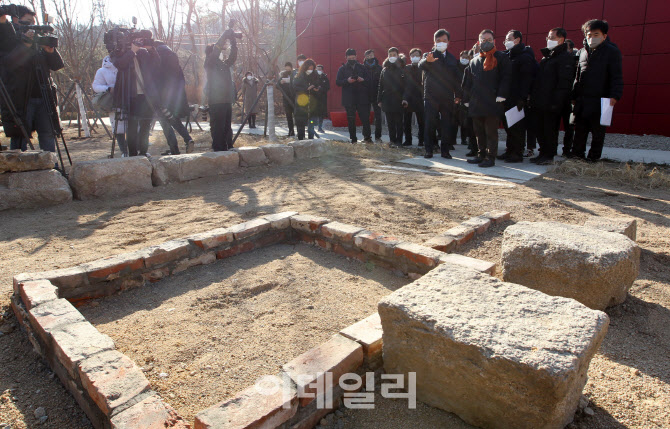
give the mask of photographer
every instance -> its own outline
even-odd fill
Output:
[[[214,151],[225,151],[233,148],[231,123],[232,117],[232,105],[236,97],[236,92],[232,78],[231,70],[237,58],[238,50],[234,31],[229,27],[222,35],[216,43],[206,47],[206,57],[204,67],[207,74],[207,87],[206,94],[208,99],[210,116],[210,129],[213,142],[212,147]],[[226,60],[220,58],[227,39],[230,44],[230,52]]]
[[[307,59],[299,69],[299,71],[294,80],[294,89],[296,96],[296,106],[295,113],[297,133],[298,140],[305,140],[305,127],[307,126],[309,139],[314,139],[315,136],[314,123],[318,116],[317,108],[318,104],[317,95],[320,89],[319,84],[319,78],[316,72],[316,63],[311,59]]]
[[[14,24],[8,22],[7,15],[3,15],[0,19],[3,70],[2,79],[16,108],[17,113],[25,125],[27,132],[37,131],[41,150],[55,152],[55,138],[53,125],[51,121],[55,119],[49,116],[47,105],[48,100],[44,99],[42,89],[54,92],[55,88],[51,82],[50,71],[56,71],[64,68],[64,63],[57,49],[43,44],[49,42],[44,38],[40,37],[32,30],[25,31],[19,26],[19,33],[14,37],[14,30],[8,27]],[[2,111],[3,125],[7,136],[11,138],[11,149],[17,149],[26,150],[28,142],[17,125],[15,119],[3,104]],[[23,25],[35,25],[35,13],[26,7],[18,7],[18,24]],[[44,82],[40,82],[38,69],[44,70]],[[41,83],[49,88],[42,88]]]
[[[118,71],[111,61],[111,57],[107,56],[103,60],[101,68],[97,70],[92,86],[93,91],[95,91],[97,95],[101,94],[105,97],[113,97],[114,87],[116,83]],[[117,125],[115,123],[117,112],[113,110],[110,114],[110,122],[112,129],[116,131],[116,138],[122,157],[128,157],[128,150],[125,137],[125,129],[126,123],[122,122]]]
[[[155,50],[149,51],[144,48],[146,38],[151,38],[151,32],[146,29],[133,35],[134,39],[130,45],[130,49],[118,49],[110,54],[112,62],[118,70],[117,81],[114,92],[114,100],[113,107],[121,109],[129,114],[127,134],[127,141],[129,156],[143,155],[147,157],[149,135],[154,114],[153,108],[160,106],[160,99],[155,80],[160,64],[160,57]]]

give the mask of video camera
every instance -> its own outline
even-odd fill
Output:
[[[0,5],[0,16],[6,15],[9,16],[19,18],[19,12],[18,5],[13,4],[9,4],[7,5]]]
[[[234,30],[234,26],[235,26],[237,22],[235,19],[231,19],[229,23],[229,28],[230,30]],[[238,39],[242,39],[243,35],[241,32],[234,32],[234,37]]]
[[[130,29],[118,26],[104,33],[104,43],[109,53],[118,52],[124,52],[130,49],[132,41],[135,40],[135,35],[136,31],[134,28]]]

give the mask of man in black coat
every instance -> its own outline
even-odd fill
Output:
[[[156,41],[145,46],[148,50],[155,49],[160,58],[160,67],[157,72],[158,87],[161,95],[161,111],[159,115],[159,121],[172,155],[180,154],[176,136],[174,132],[176,130],[184,140],[186,147],[186,153],[192,153],[194,149],[194,142],[181,119],[190,114],[190,109],[187,101],[185,89],[185,78],[179,62],[178,56],[162,41]]]
[[[574,123],[571,123],[572,107],[571,99],[568,101],[563,108],[561,118],[564,130],[563,147],[563,156],[568,158],[572,156],[572,149],[574,138]],[[579,52],[575,48],[574,42],[570,39],[566,39],[565,43],[568,47],[566,51],[573,56],[575,63],[575,74],[579,59]],[[573,80],[574,82],[574,75]]]
[[[506,52],[510,56],[512,78],[509,96],[504,103],[505,111],[515,108],[520,112],[525,108],[531,89],[534,77],[536,61],[532,50],[523,43],[523,34],[517,30],[510,30],[506,36],[505,42]],[[523,162],[523,153],[527,128],[525,118],[510,127],[505,116],[504,123],[507,135],[506,152],[496,158],[509,163],[518,163]]]
[[[288,137],[295,136],[294,118],[295,96],[293,88],[294,72],[293,66],[291,62],[286,62],[284,71],[281,72],[279,78],[277,85],[276,85],[282,95],[283,105],[289,128]]]
[[[375,133],[375,141],[381,142],[382,130],[382,114],[380,108],[376,102],[378,95],[379,82],[382,70],[382,68],[375,56],[374,50],[370,49],[365,52],[365,61],[364,66],[366,67],[371,83],[369,87],[369,98],[372,109],[374,113]]]
[[[0,62],[2,69],[2,79],[13,102],[20,119],[29,135],[37,131],[40,149],[45,151],[56,152],[53,124],[58,118],[49,116],[46,101],[43,96],[37,71],[38,67],[44,71],[46,81],[42,82],[52,94],[55,89],[50,77],[50,71],[57,71],[64,67],[63,61],[57,49],[47,46],[35,46],[33,40],[36,34],[32,31],[14,35],[13,23],[6,16],[2,16],[4,22],[0,23],[0,33],[3,37],[2,46],[2,58]],[[26,150],[28,142],[7,107],[2,105],[2,119],[5,133],[10,139],[10,149]],[[18,23],[25,25],[34,25],[35,13],[27,7],[18,6]]]
[[[562,28],[555,28],[549,31],[547,39],[547,47],[540,50],[544,56],[540,62],[538,73],[534,81],[531,97],[531,101],[534,111],[535,126],[540,152],[539,156],[529,160],[540,165],[546,165],[553,162],[553,158],[557,155],[558,137],[561,117],[565,104],[569,100],[570,92],[575,71],[575,65],[573,56],[567,52],[567,45],[565,41],[567,34],[566,30]]]
[[[328,76],[325,72],[323,64],[318,64],[316,70],[318,77],[318,89],[316,92],[318,119],[318,133],[324,133],[323,126],[323,121],[328,115],[328,93],[330,90],[330,80]]]
[[[433,147],[438,118],[441,128],[441,156],[448,159],[452,158],[449,151],[456,141],[456,133],[452,131],[455,124],[454,117],[456,113],[455,100],[462,98],[462,90],[459,84],[459,71],[458,67],[459,61],[450,53],[446,51],[450,37],[449,33],[443,28],[434,33],[434,48],[419,64],[419,68],[425,72],[424,85],[424,105],[426,121],[426,129],[425,158],[433,158]]]
[[[227,29],[215,44],[206,47],[206,57],[204,67],[207,74],[207,85],[206,92],[209,104],[210,120],[210,130],[212,138],[212,147],[214,151],[226,151],[233,148],[231,123],[232,119],[232,105],[237,97],[235,86],[232,77],[231,70],[237,58],[238,49],[233,29]],[[224,61],[220,57],[225,46],[227,39],[230,44],[230,51],[228,56]]]
[[[403,116],[404,110],[402,102],[404,93],[405,82],[404,65],[403,61],[399,56],[399,52],[398,48],[393,47],[388,50],[388,58],[384,61],[382,73],[380,79],[377,102],[379,107],[383,110],[386,115],[391,147],[398,147],[402,145],[403,131]]]
[[[508,55],[495,49],[494,34],[492,30],[486,29],[480,33],[479,38],[480,53],[474,57],[465,73],[463,81],[464,96],[462,101],[468,108],[468,113],[473,119],[473,124],[477,138],[479,152],[477,157],[467,161],[470,163],[485,168],[494,166],[498,148],[498,129],[501,119],[504,114],[504,103],[509,96],[512,78],[510,60]]]
[[[356,124],[356,112],[359,116],[363,127],[363,135],[365,143],[372,143],[369,118],[370,106],[369,91],[370,79],[368,73],[365,67],[357,61],[357,55],[354,49],[349,48],[346,52],[346,58],[347,62],[338,69],[336,80],[336,84],[342,88],[342,103],[346,110],[351,143],[357,143]]]
[[[418,126],[418,146],[424,146],[424,126],[425,124],[423,98],[423,82],[422,73],[418,66],[423,54],[421,50],[417,48],[413,48],[410,52],[410,61],[405,67],[405,87],[402,104],[405,109],[404,114],[404,129],[405,139],[402,146],[412,146],[412,115],[415,114]]]
[[[601,158],[604,143],[606,127],[600,124],[601,106],[601,98],[608,98],[611,107],[621,98],[623,91],[622,56],[620,50],[607,36],[609,26],[606,21],[596,20],[589,20],[582,28],[586,37],[583,48],[580,53],[579,63],[572,93],[572,99],[574,104],[575,132],[572,154],[576,157],[584,159],[588,134],[592,134],[591,148],[585,160],[593,162]]]

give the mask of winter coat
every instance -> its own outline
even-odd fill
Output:
[[[0,63],[1,65],[3,82],[18,114],[20,115],[28,133],[33,131],[26,122],[25,118],[27,103],[30,98],[42,98],[41,88],[37,79],[36,69],[39,64],[45,72],[47,81],[55,101],[56,86],[51,80],[50,71],[57,71],[64,67],[63,61],[57,49],[52,53],[48,53],[40,48],[39,52],[17,40],[15,43],[6,43],[5,48],[9,50],[3,54]],[[19,137],[23,134],[16,124],[14,118],[4,104],[1,103],[3,126],[7,137]]]
[[[380,78],[377,98],[377,102],[382,104],[382,110],[385,112],[404,112],[402,104],[406,77],[404,72],[404,68],[399,60],[394,64],[390,63],[387,58],[384,63]]]
[[[185,90],[185,77],[182,69],[179,63],[179,58],[168,46],[161,42],[158,42],[155,48],[161,59],[161,64],[157,76],[161,98],[161,106],[167,109],[174,116],[178,118],[182,118],[188,115],[190,111]]]
[[[539,69],[533,84],[531,98],[532,107],[538,110],[556,113],[560,113],[568,102],[575,74],[575,64],[573,55],[567,53],[567,44],[557,45],[552,51],[544,47],[541,51],[544,57],[540,62]]]
[[[508,98],[510,93],[511,81],[511,68],[509,56],[503,52],[497,51],[493,54],[497,60],[497,66],[492,70],[484,71],[484,57],[477,55],[470,63],[464,74],[463,83],[463,103],[469,103],[468,113],[470,117],[500,117],[504,114],[502,103],[497,103],[495,98],[499,97]]]
[[[374,104],[377,99],[379,83],[382,71],[382,65],[381,67],[375,57],[373,64],[368,64],[367,60],[363,64],[367,71],[371,84],[369,87],[369,102]]]
[[[318,92],[313,89],[309,90],[307,89],[311,86],[319,87],[319,78],[315,70],[311,75],[297,73],[294,82],[294,90],[296,95],[295,118],[310,118],[318,116],[319,112],[319,101],[317,95]]]
[[[574,108],[575,116],[587,118],[600,115],[601,98],[613,98],[619,101],[623,92],[622,55],[618,47],[608,38],[594,49],[589,49],[586,40],[584,44],[585,48],[581,50],[571,99],[576,101]]]
[[[517,105],[519,101],[526,101],[531,91],[537,68],[537,62],[531,48],[522,43],[519,43],[509,50],[505,51],[511,60],[511,70],[512,76],[509,96],[504,103],[506,111]]]
[[[211,53],[206,57],[204,67],[207,74],[207,82],[206,93],[209,105],[235,103],[237,94],[232,77],[231,70],[237,58],[238,50],[235,37],[230,39],[230,52],[227,59],[221,61],[220,57],[222,50],[218,45],[214,45]]]
[[[459,62],[450,52],[443,53],[433,49],[432,53],[436,61],[431,63],[425,58],[420,61],[419,68],[425,72],[424,79],[424,101],[436,105],[445,103],[449,106],[454,106],[454,98],[462,98],[462,89],[460,83],[458,66]]]
[[[253,78],[251,81],[245,77],[242,86],[243,103],[244,107],[244,112],[246,115],[251,114],[256,114],[259,112],[260,100],[254,107],[253,105],[258,95],[259,80],[257,78]]]
[[[102,62],[102,67],[97,70],[92,86],[93,91],[97,93],[102,93],[107,91],[115,86],[118,70],[113,64],[109,56],[106,56]]]
[[[423,84],[422,73],[417,64],[410,64],[405,66],[404,73],[405,71],[405,85],[403,99],[408,102],[408,110],[413,112],[423,110]]]
[[[319,116],[323,117],[327,117],[328,103],[328,92],[330,89],[330,82],[329,78],[327,74],[324,73],[320,75],[317,74],[318,78],[318,83],[319,91],[316,92],[316,96],[318,103],[318,110]]]
[[[118,70],[114,93],[114,101],[113,108],[119,108],[130,109],[133,99],[138,96],[138,92],[135,65],[135,57],[140,67],[140,71],[144,84],[144,94],[155,109],[160,108],[160,94],[157,87],[157,71],[160,67],[160,57],[155,50],[149,50],[142,48],[135,54],[132,50],[128,50],[122,53],[111,53],[111,59],[112,63]],[[148,117],[151,112],[142,112],[142,116]]]
[[[293,105],[295,102],[295,95],[293,87],[294,74],[293,71],[288,72],[284,70],[280,73],[278,82],[276,85],[282,95],[282,99],[285,105]],[[290,80],[289,83],[283,83],[282,79],[287,78]]]
[[[345,107],[360,105],[365,105],[369,106],[370,102],[369,93],[369,87],[371,84],[370,77],[366,68],[361,63],[356,63],[353,67],[347,64],[343,64],[339,69],[337,74],[336,81],[337,86],[342,87],[342,105]],[[359,82],[349,83],[347,79],[354,76],[361,77],[365,81]]]

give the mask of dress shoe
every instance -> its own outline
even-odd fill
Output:
[[[537,160],[536,163],[538,165],[549,165],[553,164],[553,157],[542,157],[542,158]]]
[[[469,151],[465,156],[468,157],[476,157],[478,154],[478,152],[473,150]]]
[[[472,164],[479,164],[483,162],[484,160],[482,158],[476,157],[478,158],[469,159],[468,158],[467,163]]]
[[[412,146],[412,145],[411,141],[406,141],[402,143],[402,146]]]
[[[506,152],[502,154],[497,156],[497,159],[500,160],[505,160],[509,158],[510,156],[511,155],[507,152]]]
[[[441,154],[441,157],[447,159],[452,159],[452,157],[449,152]]]
[[[492,160],[488,159],[478,164],[478,167],[485,168],[487,168],[495,166],[495,162]]]
[[[503,161],[506,163],[521,163],[523,162],[523,158],[519,156],[510,156]]]
[[[430,159],[428,158],[433,158],[433,154],[431,153],[426,153],[424,156],[424,158]]]

